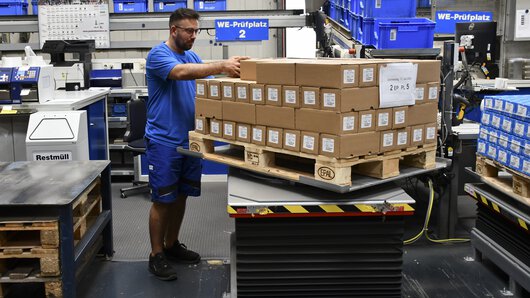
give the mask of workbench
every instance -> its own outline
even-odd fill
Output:
[[[49,162],[24,162],[0,163],[0,217],[5,226],[10,226],[8,222],[31,222],[45,220],[54,220],[58,222],[60,236],[58,246],[60,270],[59,276],[62,287],[62,297],[76,297],[76,279],[82,272],[85,265],[91,261],[97,252],[101,252],[109,258],[113,255],[110,171],[110,161],[63,161]],[[6,276],[7,272],[1,272],[0,283],[46,282],[51,279],[39,275],[17,280],[13,280]],[[38,245],[31,248],[31,254],[36,250],[42,250],[47,247]],[[95,203],[87,204],[92,198]],[[2,245],[10,245],[8,241]]]

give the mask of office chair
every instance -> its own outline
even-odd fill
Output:
[[[143,99],[132,99],[127,102],[128,120],[129,124],[125,133],[123,139],[127,144],[124,148],[124,150],[131,151],[135,156],[146,153],[146,145],[144,137],[147,118],[146,104]],[[135,178],[132,182],[134,186],[120,189],[121,194],[121,198],[125,198],[130,194],[135,194],[149,192],[150,190],[148,182],[143,181],[139,181],[139,177],[137,169],[135,169]]]

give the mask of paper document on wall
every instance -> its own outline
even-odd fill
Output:
[[[515,38],[530,38],[530,12],[527,10],[518,10],[516,11],[515,26]]]
[[[417,64],[409,63],[392,63],[381,66],[379,78],[380,108],[396,107],[401,106],[414,105],[416,96],[416,83],[418,67]]]

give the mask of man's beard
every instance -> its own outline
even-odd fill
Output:
[[[177,48],[181,49],[182,50],[186,51],[191,49],[193,45],[193,42],[192,44],[188,44],[178,39],[175,39],[174,41]]]

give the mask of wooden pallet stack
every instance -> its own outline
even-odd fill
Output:
[[[425,168],[435,167],[437,132],[436,118],[439,87],[439,61],[341,59],[333,60],[303,59],[242,60],[241,79],[225,78],[197,80],[196,119],[196,132],[190,132],[190,150],[202,153],[208,159],[285,178],[297,180],[303,175],[338,185],[351,185],[352,172],[383,179],[399,175],[400,163]],[[232,144],[233,149],[229,156],[216,153],[213,144],[214,140]]]

